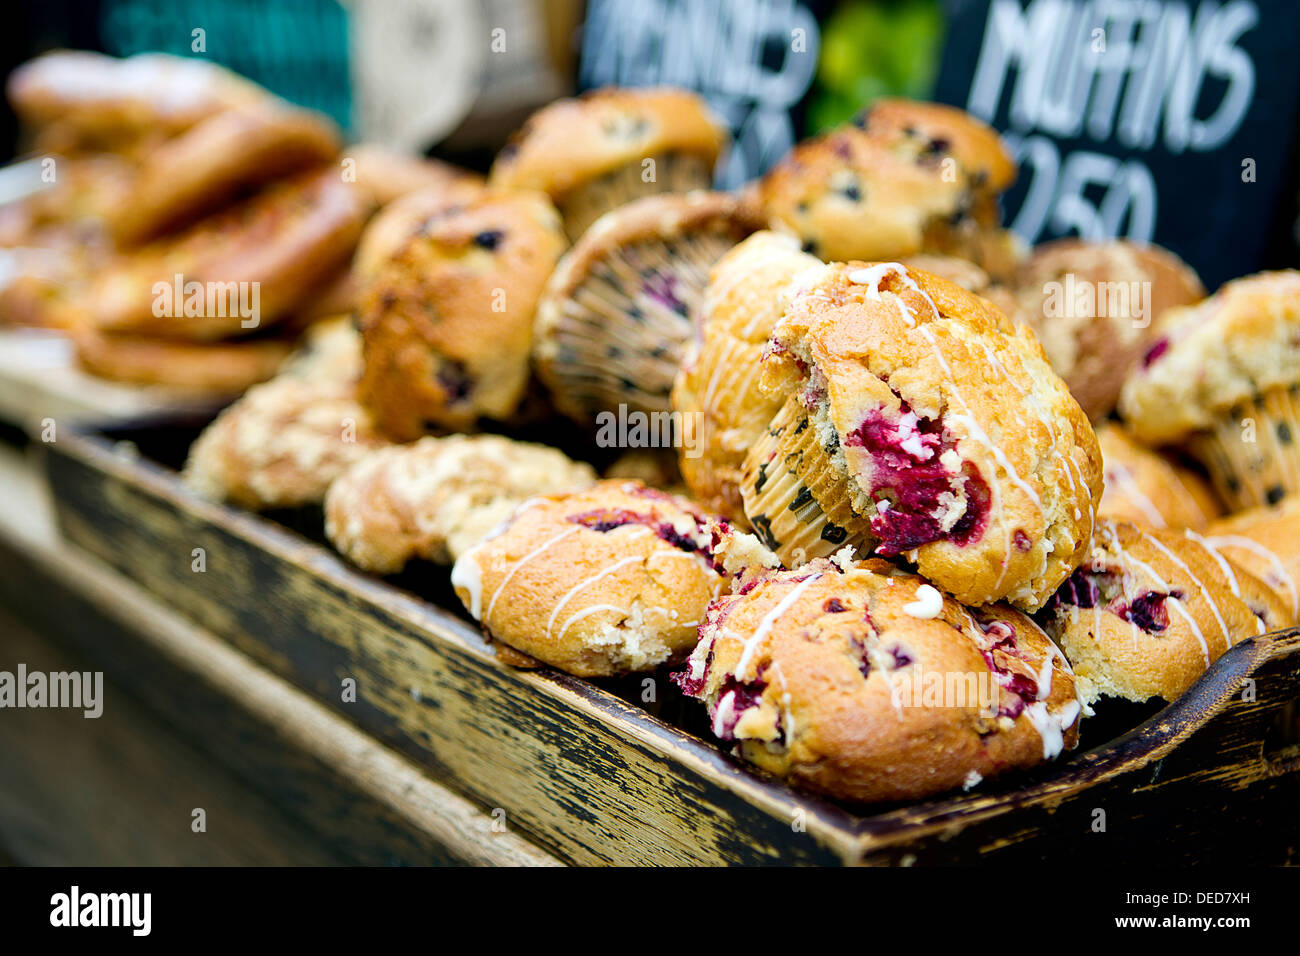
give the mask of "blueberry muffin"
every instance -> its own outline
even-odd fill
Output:
[[[436,429],[467,430],[481,418],[506,419],[513,414],[527,390],[536,306],[544,285],[565,247],[558,215],[544,194],[528,192],[489,192],[445,208],[425,219],[414,235],[363,284],[359,309],[364,359],[361,396],[383,429],[399,440],[411,440]]]
[[[536,112],[502,149],[491,170],[488,183],[496,188],[538,190],[547,193],[559,208],[568,237],[574,242],[603,214],[637,198],[664,192],[681,193],[711,186],[714,166],[727,140],[726,132],[699,96],[684,90],[669,88],[603,88],[572,99],[561,99]]]
[[[1295,617],[1300,615],[1300,497],[1288,496],[1276,505],[1251,509],[1213,521],[1205,531],[1201,542],[1252,574],[1270,588]]]
[[[426,437],[410,445],[381,448],[358,461],[331,483],[325,499],[325,533],[336,549],[358,567],[380,574],[394,574],[415,557],[448,565],[505,520],[525,500],[536,495],[566,492],[594,484],[597,475],[589,465],[573,461],[556,449],[491,435]]]
[[[1170,308],[1193,304],[1204,297],[1204,290],[1195,272],[1173,254],[1158,247],[1123,241],[1097,243],[1074,239],[1065,239],[1038,246],[1012,279],[1015,307],[1010,316],[1033,327],[1050,361],[1090,418],[1097,422],[1113,411],[1125,379],[1149,348],[1157,327],[1154,320]]]
[[[1189,688],[1211,663],[1238,642],[1293,623],[1294,615],[1262,581],[1229,560],[1194,532],[1152,531],[1128,523],[1105,520],[1099,524],[1088,561],[1068,579],[1040,614],[1040,621],[1070,660],[1087,701],[1106,695],[1140,702],[1156,697],[1169,702]]]
[[[1147,444],[1183,444],[1205,465],[1229,511],[1275,503],[1285,495],[1300,492],[1300,343],[1300,271],[1265,272],[1228,283],[1198,305],[1168,310],[1159,321],[1156,336],[1141,364],[1125,382],[1118,409],[1136,437]]]
[[[714,734],[744,759],[799,786],[854,802],[916,799],[961,786],[969,787],[1000,772],[1042,764],[1076,744],[1081,711],[1072,674],[1063,656],[1030,618],[1002,604],[974,610],[960,605],[923,580],[879,560],[858,563],[819,558],[798,570],[750,573],[709,607],[696,649],[677,681],[687,695],[706,702]]]
[[[482,194],[485,188],[472,180],[454,180],[444,185],[421,189],[400,196],[385,204],[367,223],[357,247],[352,264],[353,271],[361,282],[373,277],[390,259],[402,250],[428,220],[438,214],[466,203]]]
[[[724,588],[729,577],[714,558],[715,536],[712,519],[686,501],[631,481],[604,481],[577,493],[539,497],[522,505],[502,529],[459,557],[451,575],[459,599],[492,639],[531,658],[580,676],[603,676],[650,669],[685,656],[694,647],[706,607]]]
[[[1209,483],[1198,473],[1169,457],[1140,445],[1118,424],[1107,422],[1097,427],[1096,432],[1103,459],[1104,490],[1099,509],[1099,515],[1159,529],[1168,528],[1201,531],[1223,511]]]
[[[691,336],[692,322],[713,264],[751,231],[731,195],[699,191],[685,195],[663,194],[634,201],[600,217],[560,261],[538,306],[534,351],[535,366],[559,411],[582,423],[590,423],[601,411],[616,411],[623,405],[630,411],[655,412],[670,411],[669,394]]]
[[[1038,609],[1086,555],[1102,487],[1100,454],[1093,430],[1029,330],[1014,326],[986,301],[940,278],[895,263],[826,265],[800,277],[763,357],[761,387],[782,399],[781,409],[747,454],[741,491],[746,515],[753,528],[789,567],[850,545],[860,554],[904,558],[937,586],[967,604],[983,604],[1005,599],[1026,610]]]

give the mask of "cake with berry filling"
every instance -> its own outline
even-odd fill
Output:
[[[508,657],[514,663],[520,654],[580,676],[602,676],[653,669],[667,661],[681,659],[694,647],[706,607],[724,588],[729,576],[714,556],[719,531],[712,518],[683,499],[629,481],[606,481],[575,493],[534,498],[524,503],[501,529],[459,557],[452,571],[452,583],[463,605],[493,640],[516,652]]]
[[[358,311],[363,342],[364,366],[360,394],[382,428],[399,440],[411,440],[441,428],[459,430],[473,428],[481,417],[507,420],[523,400],[528,383],[535,311],[543,287],[566,245],[557,213],[544,194],[487,192],[462,204],[452,204],[429,216],[400,249],[363,283]]]
[[[1143,359],[1124,384],[1118,409],[1137,439],[1152,445],[1181,444],[1204,463],[1229,511],[1278,502],[1284,495],[1300,492],[1300,290],[1300,271],[1265,272],[1226,283],[1213,296],[1194,306],[1171,309],[1161,317],[1155,338]]]
[[[1000,229],[999,195],[1016,179],[1015,164],[995,130],[953,107],[882,98],[851,123],[797,146],[762,178],[757,198],[770,227],[798,235],[806,251],[827,260],[902,258],[925,252],[969,260],[999,279],[1011,273],[1022,254],[1012,235]]]
[[[752,231],[735,198],[725,193],[699,191],[684,195],[663,194],[640,199],[605,214],[590,227],[562,259],[550,279],[537,310],[534,357],[537,374],[548,387],[557,410],[582,423],[590,423],[601,411],[669,412],[669,394],[691,336],[692,323],[712,266],[733,246]]]
[[[1011,280],[1016,306],[1010,317],[1028,324],[1036,333],[1054,369],[1063,377],[1083,409],[1096,422],[1114,410],[1124,380],[1150,346],[1157,327],[1155,320],[1168,309],[1202,300],[1205,293],[1197,274],[1175,255],[1158,247],[1123,241],[1097,242],[1066,239],[1038,246]]]
[[[1075,745],[1082,710],[1069,664],[1031,618],[1003,604],[971,610],[919,578],[878,559],[856,563],[837,556],[790,570],[748,572],[709,607],[698,645],[676,680],[687,695],[705,702],[714,734],[746,760],[797,785],[853,802],[915,799],[979,781],[1005,771],[1041,764]]]
[[[495,188],[537,190],[547,193],[559,208],[570,240],[575,241],[604,213],[639,198],[660,193],[683,193],[712,185],[714,165],[728,138],[724,128],[697,94],[676,88],[607,88],[593,90],[579,97],[555,101],[534,114],[500,151],[489,174],[489,183]]]
[[[1169,702],[1189,688],[1211,663],[1238,642],[1293,623],[1293,613],[1262,581],[1228,559],[1206,539],[1190,531],[1152,531],[1124,522],[1105,520],[1099,524],[1088,561],[1067,580],[1040,614],[1040,622],[1069,658],[1087,701],[1106,695],[1140,702],[1156,697]]]
[[[493,435],[455,435],[443,438],[425,437],[412,444],[379,449],[354,464],[331,484],[324,502],[326,535],[335,548],[356,566],[380,574],[394,574],[414,558],[449,564],[498,526],[525,500],[535,495],[571,491],[594,483],[597,477],[591,466],[573,461],[557,449]]]
[[[1096,432],[1103,459],[1104,490],[1099,509],[1102,516],[1146,525],[1154,529],[1183,528],[1200,531],[1223,511],[1209,483],[1202,475],[1172,458],[1137,443],[1121,425],[1107,421],[1096,428]]]
[[[694,422],[694,447],[681,446],[678,451],[682,475],[697,502],[734,520],[744,521],[740,490],[744,457],[780,407],[780,400],[759,390],[757,372],[764,347],[781,312],[783,293],[796,274],[820,264],[819,260],[800,251],[794,237],[763,230],[731,249],[714,267],[704,293],[697,331],[698,340],[677,376],[672,395],[673,409]]]
[[[1016,326],[984,300],[940,278],[893,263],[828,265],[801,276],[763,357],[761,387],[782,399],[780,410],[746,457],[742,492],[745,514],[755,530],[789,567],[851,544],[859,554],[905,558],[933,583],[965,603],[980,604],[1006,599],[1027,610],[1038,609],[1087,553],[1102,485],[1100,455],[1092,428],[1059,377],[1052,371],[1031,331]]]
[[[1288,496],[1276,505],[1251,509],[1215,520],[1205,529],[1203,542],[1265,583],[1291,611],[1300,619],[1300,515],[1300,497]]]

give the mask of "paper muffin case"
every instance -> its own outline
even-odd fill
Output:
[[[1300,396],[1300,383],[1269,390],[1253,401],[1240,404],[1218,421],[1212,430],[1198,434],[1192,441],[1193,450],[1206,466],[1217,490],[1232,512],[1256,506],[1277,504],[1285,495],[1300,493]],[[1253,421],[1253,437],[1247,425]]]
[[[760,538],[790,568],[817,557],[828,556],[848,545],[865,554],[876,541],[866,518],[853,512],[847,479],[838,473],[807,410],[797,394],[790,396],[761,438],[756,442],[747,459],[741,491],[748,520]]]
[[[674,153],[669,153],[645,158],[654,162],[654,180],[649,182],[644,179],[647,167],[644,161],[623,166],[574,189],[558,202],[569,239],[574,242],[603,214],[634,200],[658,193],[683,193],[711,187],[713,179],[711,165],[702,156]]]
[[[614,249],[574,292],[559,303],[559,319],[548,334],[546,379],[554,384],[557,404],[575,417],[590,417],[594,410],[617,411],[620,405],[642,412],[669,411],[671,387],[693,333],[691,316],[697,311],[712,266],[736,241],[732,234],[702,232],[682,234],[665,240],[651,239]]]

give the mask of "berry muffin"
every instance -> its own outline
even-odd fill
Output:
[[[626,407],[630,411],[657,412],[670,410],[669,393],[691,335],[692,321],[713,264],[752,230],[739,214],[736,199],[728,194],[697,191],[686,195],[664,194],[639,199],[604,215],[592,225],[562,259],[550,279],[537,310],[534,359],[538,375],[550,390],[556,409],[582,423],[590,423],[598,413]]]
[[[1169,702],[1188,689],[1216,658],[1240,641],[1293,623],[1294,615],[1263,582],[1229,560],[1193,532],[1150,531],[1127,522],[1100,521],[1088,561],[1069,578],[1039,615],[1040,621],[1070,660],[1087,701],[1106,695],[1141,702],[1156,697]]]
[[[714,558],[715,535],[711,518],[684,500],[628,481],[603,481],[584,491],[532,499],[521,506],[501,530],[458,558],[451,580],[459,599],[493,639],[523,654],[579,676],[602,676],[653,669],[666,662],[681,659],[694,647],[706,607],[724,588],[729,577]]]
[[[1081,707],[1066,659],[1030,618],[1002,604],[970,610],[919,578],[877,559],[858,563],[819,558],[799,569],[745,574],[739,587],[711,604],[696,647],[684,671],[674,676],[685,693],[706,703],[714,734],[750,762],[797,785],[853,802],[915,799],[977,782],[1000,772],[1037,765],[1076,745]]]
[[[1210,524],[1201,541],[1237,565],[1245,569],[1271,588],[1293,615],[1300,618],[1300,507],[1300,497],[1288,496],[1275,506],[1252,509],[1219,519]]]
[[[368,221],[353,258],[352,269],[362,282],[372,277],[395,255],[400,252],[430,218],[455,206],[461,205],[482,194],[485,190],[472,180],[455,180],[443,186],[421,189],[396,198],[385,205]]]
[[[781,397],[768,395],[759,388],[757,370],[764,349],[782,309],[784,291],[796,275],[822,263],[799,250],[797,240],[788,235],[762,231],[741,242],[715,265],[705,290],[699,318],[696,343],[677,376],[671,398],[674,410],[693,422],[694,446],[679,448],[679,463],[685,483],[702,506],[739,522],[745,522],[740,491],[744,458],[780,408]]]
[[[536,306],[544,285],[566,245],[556,211],[543,194],[526,192],[487,192],[460,205],[449,206],[427,218],[402,248],[383,263],[363,285],[359,308],[364,360],[360,394],[382,428],[399,440],[410,440],[437,429],[467,430],[482,418],[507,419],[517,408],[527,389]]]
[[[1113,411],[1125,378],[1146,352],[1155,333],[1155,320],[1169,308],[1197,303],[1206,294],[1196,274],[1176,256],[1158,247],[1122,241],[1098,243],[1066,238],[1037,247],[1011,280],[1015,310],[1007,314],[1034,329],[1051,363],[1091,419],[1097,422]]]
[[[878,101],[852,123],[800,144],[762,178],[757,196],[769,227],[797,234],[805,250],[826,260],[901,258],[922,253],[935,253],[969,260],[999,279],[1013,268],[1021,252],[1014,239],[999,228],[999,195],[1015,181],[1015,165],[995,131],[960,110],[940,105],[886,99]]]
[[[1165,528],[1202,530],[1223,511],[1208,482],[1196,472],[1135,442],[1122,426],[1107,421],[1096,428],[1103,464],[1104,488],[1098,515],[1159,529]]]
[[[500,152],[489,174],[489,184],[496,188],[538,190],[548,194],[560,210],[569,239],[574,242],[603,214],[635,199],[659,193],[682,193],[711,186],[714,166],[727,140],[727,133],[699,96],[684,90],[669,88],[604,88],[570,99],[558,100],[535,113]]]
[[[157,385],[187,391],[214,392],[229,396],[239,396],[250,387],[272,377],[291,352],[292,344],[286,339],[263,338],[233,342],[199,343],[103,333],[79,324],[69,331],[77,364],[84,370],[100,378],[139,385]]]
[[[1142,362],[1124,384],[1118,408],[1136,438],[1150,445],[1183,444],[1204,464],[1229,511],[1278,502],[1285,495],[1300,492],[1300,310],[1300,271],[1265,272],[1228,283],[1199,305],[1168,310],[1158,324],[1157,333]]]
[[[330,483],[353,463],[387,443],[375,430],[369,413],[357,402],[353,384],[282,377],[253,387],[215,419],[192,444],[182,478],[194,492],[210,500],[235,504],[253,510],[297,507],[321,502]]]
[[[357,567],[380,574],[397,573],[414,557],[448,565],[505,520],[525,500],[536,495],[569,492],[595,483],[595,470],[547,446],[514,441],[495,435],[426,437],[410,445],[381,448],[358,461],[331,484],[325,499],[325,532],[334,547]]]
[[[741,491],[746,516],[760,537],[791,567],[851,544],[859,553],[906,558],[928,579],[964,603],[982,604],[1005,599],[1026,610],[1036,610],[1085,557],[1102,489],[1100,455],[1094,431],[1028,329],[1015,327],[986,301],[938,277],[894,263],[826,265],[799,276],[763,358],[761,387],[783,399],[779,412],[747,454]]]

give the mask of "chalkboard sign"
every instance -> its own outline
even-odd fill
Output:
[[[1226,279],[1277,263],[1279,233],[1289,235],[1295,212],[1297,104],[1300,99],[1300,2],[1281,0],[949,0],[947,35],[935,98],[964,108],[1001,130],[1015,149],[1022,176],[1004,205],[1012,228],[1031,243],[1065,235],[1099,238],[1120,236],[1162,244],[1187,259],[1212,289]]]

